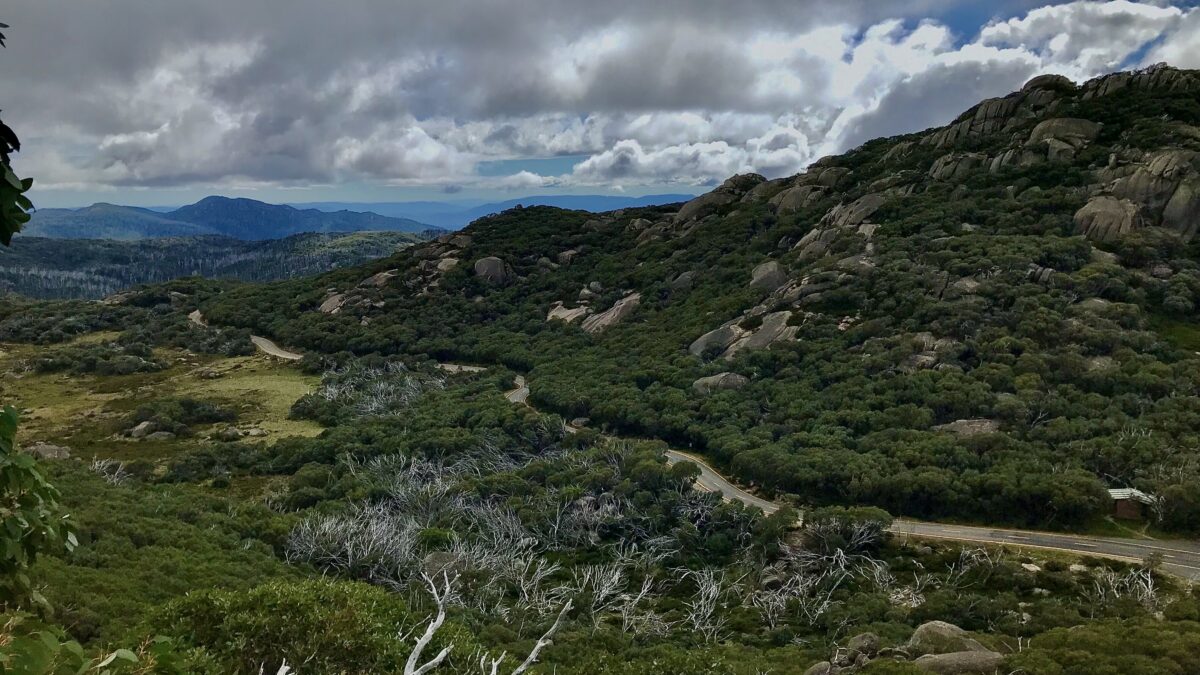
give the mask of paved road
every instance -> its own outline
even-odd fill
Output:
[[[452,373],[473,372],[481,372],[488,369],[484,366],[450,363],[439,363],[435,366],[444,371]]]
[[[891,529],[897,535],[1005,545],[1023,548],[1032,548],[1065,551],[1086,555],[1133,561],[1139,561],[1154,553],[1162,555],[1164,570],[1181,577],[1200,581],[1200,542],[1177,540],[1126,539],[1107,537],[1094,537],[1047,532],[953,525],[904,520],[898,520]]]
[[[251,340],[261,351],[271,356],[287,360],[299,360],[303,358],[302,354],[286,350],[280,347],[270,339],[264,337],[251,335]]]
[[[702,459],[695,455],[675,450],[666,450],[667,462],[672,464],[682,461],[689,461],[697,465],[700,469],[701,473],[695,484],[705,491],[721,493],[725,499],[741,501],[746,504],[758,507],[769,514],[778,510],[779,506],[773,502],[756,496],[737,487],[724,478]]]
[[[1025,548],[1038,548],[1133,561],[1138,561],[1155,552],[1162,555],[1164,569],[1178,576],[1200,581],[1200,542],[1176,540],[1141,540],[1074,535],[1057,533],[932,523],[900,519],[893,524],[892,531],[896,535],[1002,545]],[[674,450],[667,450],[668,462],[691,461],[702,470],[696,484],[703,489],[721,494],[725,499],[736,500],[761,508],[767,514],[779,509],[777,504],[751,494],[731,483],[698,456]]]
[[[505,394],[506,399],[513,403],[523,404],[527,405],[527,399],[530,392],[528,384],[523,376],[517,375],[514,380],[514,384],[515,388]]]
[[[273,341],[265,337],[252,335],[251,340],[256,346],[260,350],[268,355],[287,360],[293,361],[302,359],[304,355],[287,350],[280,347]],[[198,326],[208,326],[200,310],[198,309],[191,312],[188,316],[189,321]]]

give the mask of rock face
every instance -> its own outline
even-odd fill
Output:
[[[1098,196],[1093,198],[1073,216],[1077,231],[1094,241],[1112,241],[1138,227],[1140,223],[1137,205],[1128,200],[1107,196]]]
[[[787,325],[793,313],[785,310],[768,314],[764,316],[760,327],[752,333],[746,334],[737,340],[726,349],[723,355],[726,359],[730,359],[742,350],[753,351],[767,348],[776,342],[794,338],[798,328]]]
[[[1044,121],[1035,126],[1030,135],[1027,145],[1032,146],[1042,143],[1048,139],[1056,139],[1077,148],[1082,147],[1096,138],[1102,125],[1089,120],[1074,118],[1052,118]]]
[[[1126,72],[1116,73],[1092,80],[1085,84],[1082,98],[1086,100],[1091,98],[1110,95],[1125,88],[1138,89],[1154,89],[1184,92],[1200,90],[1200,80],[1193,72],[1180,70],[1164,65],[1158,65],[1135,72]]]
[[[674,222],[678,224],[703,218],[722,206],[738,201],[751,190],[767,180],[762,176],[757,174],[743,174],[734,176],[727,180],[719,187],[684,204],[674,217]]]
[[[592,310],[586,306],[582,306],[574,308],[566,308],[560,300],[552,305],[547,315],[547,321],[554,320],[560,320],[569,323],[581,318],[588,316]]]
[[[734,390],[742,388],[749,383],[749,379],[739,374],[728,372],[724,372],[713,375],[697,379],[693,384],[693,388],[697,393],[704,394],[708,394],[720,390]]]
[[[1109,186],[1111,197],[1134,205],[1150,224],[1159,224],[1177,232],[1187,241],[1195,236],[1200,215],[1200,154],[1185,150],[1164,150],[1147,156],[1137,164],[1125,166],[1111,166],[1101,172],[1102,176],[1116,177]],[[1092,201],[1104,198],[1099,196]]]
[[[752,279],[750,283],[750,287],[762,290],[772,291],[778,288],[787,282],[787,276],[777,261],[767,261],[756,266],[752,272]]]
[[[857,653],[863,654],[869,657],[874,657],[879,651],[881,644],[879,636],[873,633],[862,633],[852,638],[847,644],[847,649]]]
[[[681,273],[669,283],[671,289],[675,291],[686,291],[691,289],[694,284],[696,273],[692,271],[688,271]]]
[[[966,651],[923,656],[918,658],[914,663],[916,667],[924,671],[941,675],[992,675],[999,672],[1004,660],[1003,655],[989,651]]]
[[[639,305],[641,297],[639,293],[632,293],[616,302],[612,307],[604,312],[591,316],[584,320],[582,326],[583,330],[589,333],[597,333],[619,323],[629,316]]]
[[[490,284],[502,284],[509,280],[509,275],[504,261],[497,257],[489,256],[477,260],[474,265],[474,271],[475,275],[480,277]]]
[[[1178,232],[1185,241],[1189,241],[1196,236],[1200,221],[1200,175],[1193,175],[1182,181],[1165,207],[1162,216],[1162,225]]]
[[[359,286],[370,287],[383,287],[394,277],[398,274],[398,270],[390,270],[374,274],[361,282]]]
[[[803,262],[813,260],[825,255],[831,243],[837,239],[839,232],[835,229],[813,229],[800,239],[794,248],[799,250],[798,259]]]
[[[961,181],[977,169],[983,166],[987,160],[987,156],[977,153],[951,153],[936,160],[929,171],[929,176],[935,180],[950,181]]]
[[[719,206],[737,201],[738,197],[733,194],[713,191],[700,196],[686,203],[674,217],[675,222],[679,223],[698,218],[709,214]]]
[[[320,312],[328,314],[334,314],[339,312],[347,300],[346,294],[342,293],[334,293],[326,298],[318,308]]]
[[[825,187],[817,185],[801,185],[783,190],[770,199],[769,203],[775,205],[778,213],[783,215],[797,211],[814,203],[828,193]]]
[[[857,227],[868,220],[886,201],[886,196],[879,193],[865,195],[848,204],[840,204],[832,209],[823,219],[823,225],[838,228],[850,228]]]
[[[830,662],[828,661],[822,661],[811,666],[804,671],[804,675],[837,675],[839,669]]]
[[[987,648],[969,635],[966,631],[959,627],[943,621],[932,621],[923,624],[916,629],[907,644],[907,648],[913,653],[934,654],[944,654],[958,652],[988,652]]]
[[[731,324],[709,331],[692,342],[688,350],[693,356],[699,357],[711,349],[718,349],[722,352],[746,333],[736,325]]]
[[[1046,74],[1033,77],[1022,88],[1022,92],[1026,92],[1038,89],[1046,89],[1062,91],[1072,91],[1076,89],[1075,83],[1067,77],[1056,74]]]
[[[231,442],[239,440],[243,435],[241,431],[233,427],[227,427],[217,431],[213,436],[215,440],[226,442]]]

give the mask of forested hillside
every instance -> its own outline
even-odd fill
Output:
[[[268,281],[316,274],[386,256],[403,247],[423,240],[422,235],[393,232],[361,232],[349,234],[303,234],[269,241],[248,241],[216,236],[158,238],[132,241],[116,240],[22,238],[20,247],[0,248],[0,291],[45,299],[97,299],[140,284],[158,283],[185,276],[252,281]]]
[[[1198,331],[1193,312],[1200,289],[1196,232],[1200,200],[1200,74],[1163,67],[1105,77],[1078,86],[1060,77],[1040,77],[1009,96],[981,102],[945,128],[867,143],[845,155],[825,158],[799,176],[772,181],[740,175],[686,205],[592,214],[537,207],[513,210],[476,222],[465,231],[368,266],[281,284],[238,288],[201,303],[213,322],[268,332],[289,345],[319,352],[408,353],[494,363],[529,372],[534,402],[553,411],[697,449],[747,482],[809,504],[871,504],[901,515],[1076,529],[1110,509],[1104,488],[1134,486],[1162,496],[1161,525],[1181,533],[1200,530]],[[362,279],[387,271],[388,283],[363,288]]]

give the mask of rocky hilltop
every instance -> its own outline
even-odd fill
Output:
[[[593,214],[542,207],[512,209],[381,262],[302,282],[229,291],[205,300],[205,315],[220,323],[253,328],[312,352],[403,353],[505,365],[529,375],[532,402],[565,415],[691,447],[770,494],[791,494],[804,503],[866,503],[918,517],[952,517],[1052,527],[1077,527],[1110,509],[1105,487],[1137,487],[1165,498],[1164,527],[1200,530],[1200,487],[1194,454],[1200,430],[1200,333],[1193,321],[1200,285],[1196,232],[1200,214],[1200,73],[1160,66],[1076,84],[1060,76],[1039,76],[1008,96],[982,101],[946,126],[868,143],[783,179],[741,174],[685,204]]]

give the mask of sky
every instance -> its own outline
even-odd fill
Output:
[[[946,123],[981,99],[1012,92],[1037,73],[1059,73],[1076,81],[1164,61],[1179,67],[1200,68],[1200,12],[1197,1],[875,0],[604,0],[204,0],[7,0],[0,10],[10,45],[0,53],[3,118],[25,142],[13,164],[19,175],[36,178],[31,196],[37,206],[81,206],[97,201],[150,206],[188,203],[211,193],[277,202],[502,199],[535,194],[611,194],[700,193],[735,173],[756,172],[771,178],[795,174],[820,157],[846,150],[874,137],[911,132]]]

